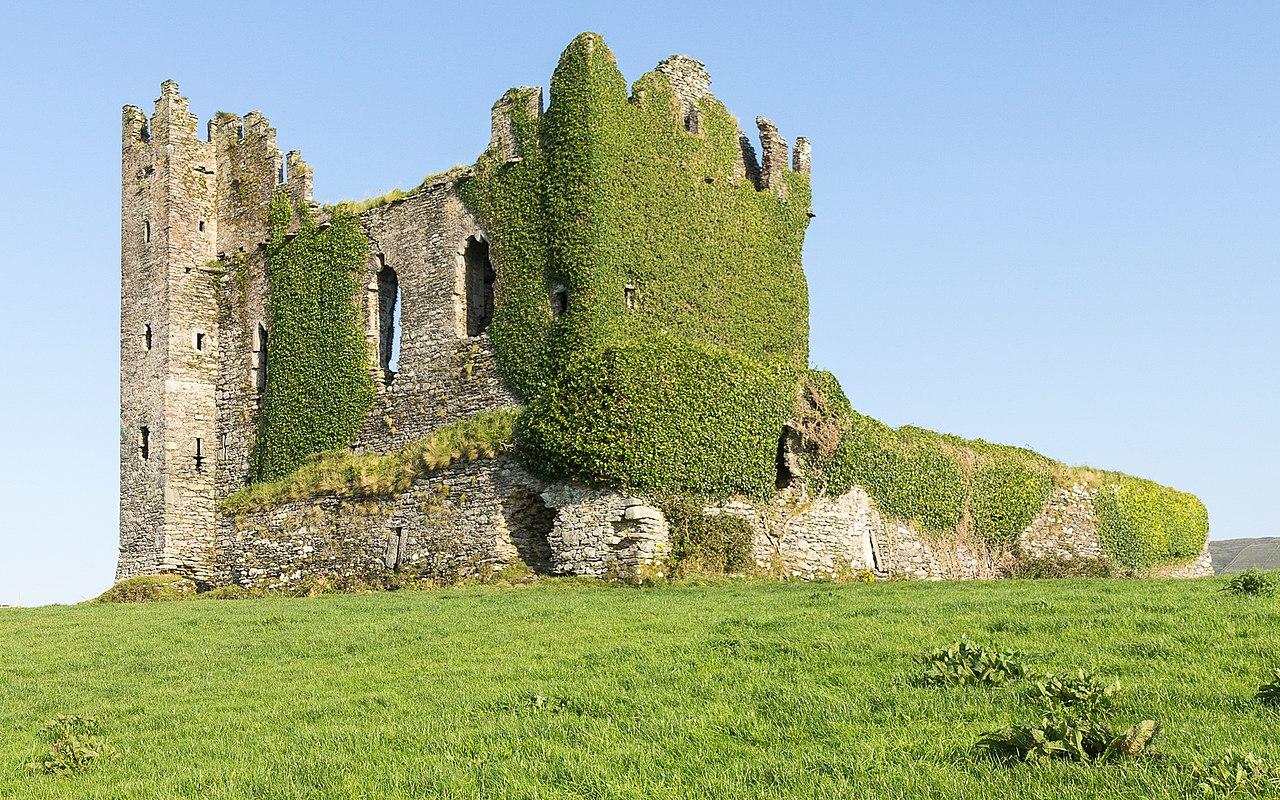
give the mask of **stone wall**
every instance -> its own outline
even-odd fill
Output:
[[[378,274],[386,267],[394,271],[400,294],[399,361],[392,373],[371,358],[370,368],[378,388],[378,400],[359,436],[357,447],[385,453],[422,438],[442,425],[457,422],[482,411],[512,406],[518,402],[501,381],[487,330],[468,336],[466,259],[469,242],[482,257],[487,250],[487,235],[457,194],[456,184],[468,171],[458,169],[429,182],[409,196],[362,213],[360,223],[370,243],[370,260],[364,280],[365,290],[359,301],[366,320],[366,335],[373,355],[387,347],[380,338],[387,333],[380,314]]]
[[[555,524],[549,541],[554,573],[601,577],[628,578],[644,576],[648,569],[664,562],[670,551],[669,527],[662,512],[641,498],[628,496],[609,490],[585,488],[567,485],[557,485],[546,490],[541,496],[547,506],[555,509]],[[654,574],[661,574],[660,568],[654,568]]]
[[[454,465],[418,480],[409,491],[395,497],[359,500],[331,498],[285,504],[273,509],[223,519],[219,529],[219,564],[222,582],[250,587],[279,588],[307,578],[333,576],[374,580],[394,570],[444,582],[493,572],[520,560],[543,572],[551,569],[549,546],[553,517],[538,495],[540,485],[508,459],[494,459]]]

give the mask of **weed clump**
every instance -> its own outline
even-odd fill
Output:
[[[960,640],[948,647],[936,649],[919,657],[919,662],[926,668],[920,680],[922,684],[932,686],[961,685],[980,685],[995,686],[1003,684],[1010,680],[1025,677],[1027,670],[1018,653],[1011,651],[985,648],[967,640]]]
[[[1275,595],[1277,591],[1277,581],[1274,577],[1255,568],[1251,568],[1246,571],[1232,577],[1223,588],[1225,592],[1240,597],[1270,597]]]
[[[1252,753],[1230,753],[1194,767],[1192,794],[1207,797],[1222,796],[1261,795],[1280,790],[1280,768],[1274,767]]]
[[[1280,668],[1273,671],[1274,679],[1269,682],[1262,685],[1254,697],[1259,703],[1280,709]]]
[[[1089,715],[1109,709],[1120,686],[1118,679],[1109,684],[1079,668],[1075,673],[1065,673],[1048,676],[1033,683],[1031,697],[1045,708],[1055,711]]]
[[[1088,763],[1102,763],[1116,760],[1137,758],[1150,753],[1149,747],[1159,731],[1158,723],[1146,719],[1121,731],[1102,719],[1097,713],[1083,714],[1059,710],[1046,713],[1037,721],[1019,724],[984,734],[977,744],[998,758],[1036,763],[1060,760]]]
[[[28,765],[30,770],[51,775],[71,774],[82,772],[107,753],[105,745],[99,734],[99,724],[95,718],[77,715],[60,715],[44,725],[39,734],[48,742],[48,751],[44,756]]]

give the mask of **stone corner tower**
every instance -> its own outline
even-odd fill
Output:
[[[209,124],[207,139],[197,136],[197,119],[174,81],[165,81],[150,117],[136,106],[125,106],[122,113],[120,399],[120,550],[116,579],[174,571],[200,581],[209,581],[217,523],[220,459],[218,390],[220,377],[230,367],[222,356],[219,305],[227,256],[254,254],[267,237],[267,211],[273,194],[283,188],[297,201],[310,200],[311,171],[296,152],[282,158],[268,120],[254,111],[242,117],[219,112]]]

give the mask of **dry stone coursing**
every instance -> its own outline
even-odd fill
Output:
[[[555,525],[550,537],[553,571],[557,573],[601,577],[634,577],[643,575],[647,569],[665,561],[670,551],[669,526],[662,511],[640,499],[608,490],[584,488],[568,485],[557,485],[547,489],[541,496],[547,506],[555,509]]]
[[[1018,539],[1021,555],[1032,558],[1072,559],[1076,558],[1097,559],[1102,557],[1100,541],[1096,526],[1092,491],[1083,485],[1078,484],[1069,488],[1055,488],[1044,507]]]

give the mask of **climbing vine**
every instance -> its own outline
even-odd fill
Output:
[[[295,209],[284,192],[276,194],[271,206],[268,263],[270,337],[269,362],[258,436],[250,459],[254,481],[275,481],[295,471],[308,457],[335,448],[348,446],[358,432],[374,400],[375,391],[368,367],[368,354],[355,301],[359,274],[368,260],[368,244],[354,217],[340,209],[334,212],[327,227],[318,227],[305,205]],[[299,224],[294,236],[288,233],[296,218]]]
[[[630,94],[611,54],[598,35],[582,34],[567,47],[551,80],[551,102],[544,116],[530,112],[531,90],[512,90],[504,100],[521,159],[509,162],[498,150],[487,152],[460,190],[485,223],[498,276],[492,338],[504,377],[529,405],[518,430],[522,456],[540,474],[638,487],[766,494],[773,490],[775,452],[794,384],[807,362],[807,289],[799,260],[810,200],[807,174],[784,172],[783,186],[763,191],[744,176],[737,123],[724,106],[709,96],[700,101],[698,132],[686,131],[683,108],[666,75],[654,71],[636,81]],[[568,309],[553,316],[550,294],[562,286]]]
[[[832,374],[813,370],[804,378],[792,417],[809,446],[802,455],[806,476],[817,490],[839,496],[856,485],[867,491],[881,512],[910,522],[928,532],[968,532],[996,546],[1012,545],[1044,506],[1055,486],[1085,485],[1092,488],[1099,535],[1106,556],[1127,567],[1142,568],[1194,558],[1202,549],[1208,535],[1207,511],[1196,497],[1148,481],[1121,474],[1069,467],[1029,450],[956,437],[909,426],[895,430],[854,410]]]

